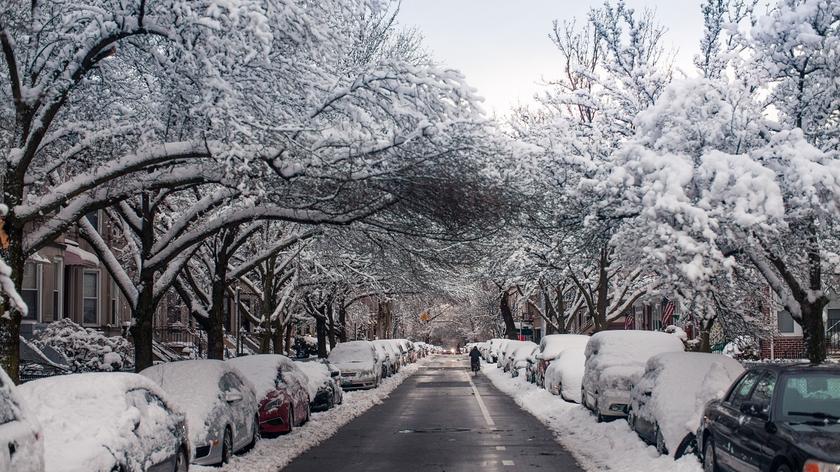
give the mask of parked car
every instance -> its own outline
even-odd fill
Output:
[[[547,390],[554,395],[558,395],[565,400],[570,402],[581,403],[581,389],[585,366],[585,350],[581,348],[570,348],[564,350],[556,357],[552,361],[548,367],[544,375],[544,385]]]
[[[633,386],[644,373],[647,360],[654,355],[665,352],[681,352],[685,349],[682,341],[675,335],[658,332],[635,330],[623,330],[621,331],[604,331],[597,333],[590,338],[585,349],[586,361],[581,390],[582,404],[595,413],[599,421],[609,418],[625,417],[630,403],[630,393]]]
[[[144,376],[127,373],[82,373],[40,379],[22,385],[19,389],[35,412],[44,432],[44,447],[47,451],[45,471],[79,471],[94,472],[129,471],[179,472],[188,470],[190,447],[185,416],[169,399],[159,386]],[[27,470],[14,467],[6,470]]]
[[[234,366],[255,388],[255,395],[259,405],[259,428],[262,436],[271,437],[291,432],[293,428],[307,422],[310,417],[310,396],[307,388],[308,380],[306,376],[297,365],[285,356],[272,354],[264,354],[231,358],[227,362]]]
[[[495,355],[497,368],[503,368],[506,361],[506,352],[508,347],[513,343],[517,343],[520,341],[516,340],[503,339],[498,345],[495,350]]]
[[[521,341],[514,347],[516,348],[510,350],[508,357],[507,367],[510,372],[512,377],[517,377],[521,374],[524,374],[528,367],[529,363],[529,359],[533,359],[535,353],[539,347],[536,343],[529,341]]]
[[[668,352],[651,357],[647,363],[645,372],[639,381],[635,384],[631,393],[631,404],[628,416],[628,424],[646,443],[655,445],[660,454],[670,454],[675,458],[682,457],[694,442],[695,432],[699,426],[704,406],[708,401],[722,397],[732,383],[744,370],[738,361],[722,355],[693,352]]]
[[[340,385],[340,370],[326,359],[313,359],[302,361],[296,361],[297,365],[306,376],[308,381],[307,386],[310,398],[310,407],[311,411],[325,411],[330,409],[343,402],[343,390]]]
[[[497,368],[502,368],[504,372],[509,371],[510,367],[510,355],[515,348],[525,341],[513,340],[506,340],[507,342],[503,343],[502,347],[499,352],[497,363]]]
[[[558,357],[565,349],[576,349],[583,350],[588,342],[590,336],[586,335],[568,334],[553,334],[544,336],[540,341],[539,350],[535,357],[537,361],[537,366],[535,374],[536,378],[536,383],[540,386],[545,387],[545,374],[552,361]],[[575,392],[575,396],[579,395]]]
[[[733,385],[722,399],[709,402],[704,409],[703,419],[697,434],[698,444],[705,471],[719,471],[820,472],[840,470],[840,365],[781,365],[765,364],[749,368]]]
[[[378,355],[382,361],[382,377],[385,378],[392,376],[396,371],[396,366],[399,362],[395,355],[385,346],[391,344],[383,340],[370,341],[376,350]]]
[[[30,403],[23,401],[21,393],[1,367],[0,369],[0,470],[5,471],[28,472],[39,472],[44,470],[44,438],[41,426]]]
[[[193,453],[192,463],[199,465],[215,465],[229,462],[232,455],[253,445],[259,438],[259,413],[254,388],[231,364],[218,360],[187,360],[156,365],[145,369],[139,373],[155,381],[176,406],[186,413],[188,431]]]
[[[406,358],[407,362],[405,363],[412,363],[416,362],[417,358],[416,351],[413,344],[409,340],[405,339],[397,339],[398,342],[403,349],[406,354]]]
[[[343,389],[371,389],[379,386],[382,376],[382,361],[379,357],[373,344],[368,341],[351,341],[338,344],[330,353],[328,359],[341,370],[341,385]]]

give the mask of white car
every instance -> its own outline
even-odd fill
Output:
[[[600,421],[610,417],[626,417],[630,402],[630,392],[645,370],[645,365],[650,357],[665,352],[684,352],[684,346],[680,338],[675,335],[658,332],[635,330],[619,330],[617,331],[604,331],[594,334],[587,343],[585,351],[586,358],[584,375],[581,390],[582,404],[595,413]]]
[[[357,389],[371,389],[379,386],[382,378],[383,360],[378,356],[377,351],[373,344],[369,341],[360,340],[339,343],[330,353],[327,359],[341,371],[341,385],[344,390]]]
[[[585,366],[585,350],[580,348],[573,348],[565,350],[551,362],[544,374],[544,380],[545,388],[552,394],[561,396],[564,400],[577,403],[581,403],[581,389]]]
[[[31,472],[39,472],[44,470],[44,439],[41,426],[29,404],[22,401],[20,390],[14,384],[2,368],[0,368],[0,471]]]
[[[739,362],[725,355],[693,352],[668,352],[651,357],[647,363],[645,373],[633,388],[628,422],[644,441],[654,445],[661,454],[670,454],[677,458],[683,455],[699,427],[704,407],[707,402],[722,397],[744,370]]]
[[[541,386],[545,387],[545,377],[547,370],[554,359],[558,357],[565,349],[576,349],[583,350],[588,342],[590,336],[586,335],[570,334],[552,334],[544,336],[541,340],[539,351],[535,356],[537,361],[536,378],[536,383]]]
[[[66,471],[109,472],[116,470],[140,472],[151,471],[187,471],[190,453],[185,415],[170,401],[159,386],[144,376],[128,373],[107,373],[101,372],[56,376],[32,381],[21,386],[20,391],[28,400],[44,430],[44,448],[47,452],[45,470],[52,472]],[[23,470],[17,468],[3,470]]]
[[[536,343],[529,341],[519,341],[515,347],[509,351],[508,360],[506,367],[511,373],[511,377],[517,377],[527,369],[529,365],[529,359],[533,359],[535,353],[539,347]]]
[[[378,355],[383,361],[383,367],[382,372],[383,378],[391,376],[396,373],[397,367],[399,363],[398,356],[393,350],[393,345],[385,340],[375,340],[371,342],[376,349]]]
[[[259,427],[258,406],[254,386],[236,369],[228,363],[220,360],[188,360],[161,364],[144,369],[140,374],[156,382],[173,402],[186,413],[189,436],[193,449],[193,463],[199,465],[215,465],[228,462],[233,454],[252,446],[259,438]]]

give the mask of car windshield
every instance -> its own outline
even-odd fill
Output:
[[[815,422],[836,423],[840,422],[840,375],[820,372],[816,373],[799,373],[785,376],[782,390],[781,409],[781,420],[791,422]]]

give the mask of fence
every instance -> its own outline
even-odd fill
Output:
[[[177,327],[158,327],[154,329],[154,339],[173,351],[185,357],[192,358],[202,358],[206,356],[207,348],[206,334],[201,330]]]

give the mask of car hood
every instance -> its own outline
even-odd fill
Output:
[[[780,432],[788,436],[790,441],[795,444],[809,456],[821,460],[834,463],[840,463],[840,430],[840,424],[815,425],[807,424],[785,423],[780,426]]]

